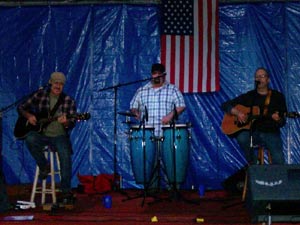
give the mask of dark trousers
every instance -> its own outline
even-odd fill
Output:
[[[270,151],[272,159],[272,164],[283,164],[286,162],[285,161],[282,144],[280,133],[264,132],[254,131],[253,134],[253,143],[254,145],[261,144],[267,148]],[[246,160],[247,160],[249,164],[255,164],[257,160],[256,161],[257,158],[254,153],[252,148],[251,150],[250,145],[250,133],[248,130],[244,130],[239,132],[239,133],[236,137],[239,144],[244,151],[245,153]]]
[[[28,133],[26,137],[25,142],[31,154],[35,160],[40,169],[45,169],[48,162],[47,161],[44,154],[45,146],[49,145],[54,147],[57,151],[59,156],[61,171],[61,191],[64,193],[70,193],[71,189],[72,163],[71,158],[72,151],[70,139],[66,136],[63,135],[55,137],[47,137],[36,132],[33,131]]]
[[[2,212],[6,211],[9,207],[8,197],[7,194],[5,184],[4,177],[2,172],[2,168],[0,168],[0,212]]]

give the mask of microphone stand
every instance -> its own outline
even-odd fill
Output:
[[[152,80],[152,78],[145,78],[147,79],[143,79],[116,85],[105,88],[99,90],[100,92],[113,89],[114,91],[114,135],[113,162],[114,180],[112,186],[113,190],[120,190],[120,175],[118,174],[117,167],[117,104],[118,88],[124,86],[132,85],[133,84],[140,83],[146,81]],[[128,194],[123,193],[126,195]]]
[[[4,107],[0,109],[0,116],[2,119],[2,114],[7,111],[8,111],[12,108],[17,106],[18,105],[22,102],[26,100],[26,99],[30,97],[35,93],[37,92],[37,90],[35,91],[34,91],[31,93],[22,97],[13,103],[8,105],[9,106]],[[50,86],[50,84],[48,83],[40,87],[39,87],[38,91],[39,90],[44,89]]]
[[[250,109],[248,117],[250,120],[249,125],[249,141],[250,139],[249,146],[250,160],[252,160],[254,155],[254,151],[253,136],[253,121],[252,116],[253,118],[253,112],[255,96],[257,92],[257,87],[259,83],[260,82],[255,81],[255,92],[252,98],[252,102],[250,106]],[[243,168],[245,171],[246,181],[248,178],[248,174],[247,172],[249,167],[253,162],[249,161],[251,162],[247,162],[247,165]],[[235,203],[225,207],[222,208],[226,209],[224,208],[229,208],[240,204],[244,204],[243,200],[242,202]],[[247,189],[248,188],[244,186],[242,192],[244,193]],[[244,185],[249,184],[249,182],[244,182]]]
[[[249,150],[251,155],[250,156],[251,161],[253,159],[254,159],[253,156],[254,147],[253,140],[253,114],[254,116],[253,110],[254,106],[255,96],[257,93],[257,88],[259,84],[259,82],[257,81],[255,81],[255,92],[252,99],[252,103],[250,107],[249,117],[250,119],[250,126],[249,135],[250,141]],[[250,162],[250,163],[251,164],[253,162]],[[248,163],[249,165],[249,162]]]
[[[117,104],[118,88],[124,86],[128,86],[134,84],[152,80],[154,78],[150,77],[152,78],[148,78],[134,81],[121,84],[114,85],[106,88],[103,88],[99,90],[100,92],[109,90],[113,89],[114,91],[114,143],[113,156],[113,160],[114,166],[113,164],[114,176],[114,181],[112,185],[113,190],[120,190],[120,175],[118,174],[117,167]],[[166,74],[167,73],[163,73],[162,75],[156,77],[156,78],[165,76]],[[127,197],[128,195],[124,193]]]
[[[172,149],[173,165],[173,177],[174,175],[173,182],[173,188],[175,196],[176,199],[178,194],[177,183],[177,170],[176,166],[177,162],[176,155],[177,147],[176,143],[175,136],[176,120],[178,119],[178,115],[175,103],[174,106],[173,112],[174,114],[171,122],[172,134],[172,141],[173,141],[172,145]]]
[[[0,123],[1,127],[0,134],[2,138],[2,117],[3,113],[7,112],[8,111],[14,107],[18,106],[21,102],[25,101],[26,99],[30,97],[35,93],[38,91],[36,90],[29,94],[24,96],[17,100],[13,103],[8,105],[7,106],[0,109]],[[39,90],[44,89],[48,87],[49,87],[50,84],[48,83],[44,85],[39,88]],[[1,148],[0,148],[0,150],[3,150]],[[0,151],[1,154],[2,151],[1,151]],[[2,147],[2,142],[1,145]]]
[[[250,111],[248,117],[250,119],[249,139],[250,139],[249,146],[249,152],[250,162],[247,162],[248,166],[247,164],[245,171],[246,181],[248,178],[248,169],[251,164],[253,164],[252,160],[254,160],[254,152],[253,135],[253,110],[254,106],[255,96],[257,93],[257,87],[259,83],[255,81],[255,90],[254,94],[252,98],[252,102],[250,107]],[[246,193],[247,188],[248,187],[244,186],[243,190],[243,194]],[[245,182],[244,185],[249,185],[248,184],[249,182]]]
[[[176,200],[179,196],[178,196],[177,181],[177,174],[176,161],[177,163],[176,157],[176,153],[177,147],[175,139],[175,129],[176,127],[175,118],[176,120],[175,116],[174,116],[171,123],[172,133],[172,138],[173,142],[172,149],[173,165],[173,177],[174,175],[173,182],[173,189],[175,196]],[[176,108],[173,109],[176,110]]]
[[[143,198],[143,200],[141,206],[145,205],[144,204],[144,203],[146,196],[146,149],[145,132],[145,114],[142,119],[142,141],[143,157],[143,184],[144,188],[143,195],[144,193]]]
[[[248,174],[247,172],[250,165],[254,162],[251,162],[253,158],[254,152],[253,135],[253,119],[252,121],[253,114],[254,102],[256,93],[257,92],[255,92],[252,98],[252,102],[250,106],[249,115],[248,113],[249,125],[249,141],[250,139],[249,146],[249,151],[250,155],[249,156],[251,161],[246,163],[248,164],[243,168],[245,171],[246,181],[248,178]],[[233,207],[237,205],[244,204],[243,200],[242,202],[235,203],[224,207],[222,208],[225,209]],[[246,194],[247,187],[244,186],[242,191],[243,193],[245,192]],[[255,83],[255,91],[257,90],[257,86],[258,84],[256,81]],[[249,182],[244,182],[244,185],[249,184]]]
[[[19,105],[20,103],[24,101],[35,93],[37,91],[35,91],[31,93],[22,97],[11,104],[8,105],[0,109],[0,143],[0,165],[3,165],[2,149],[2,137],[3,131],[2,127],[3,123],[3,118],[2,120],[3,113],[4,113]],[[40,89],[44,89],[48,87],[49,87],[49,83],[48,83],[38,88]],[[3,169],[1,166],[0,170],[0,174],[1,173]],[[4,179],[4,173],[2,173],[3,177]]]

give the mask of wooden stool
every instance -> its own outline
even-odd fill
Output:
[[[258,159],[258,163],[259,165],[263,165],[265,162],[265,152],[264,150],[268,151],[267,152],[268,157],[268,161],[266,161],[270,164],[272,164],[272,160],[271,156],[270,151],[262,146],[255,146],[257,147],[253,147],[258,149],[257,157]],[[247,188],[248,178],[247,171],[245,175],[245,180],[243,190],[242,197],[242,201],[244,201],[246,197]]]
[[[59,192],[56,188],[55,181],[55,175],[59,175],[59,179],[61,179],[60,174],[60,165],[58,153],[52,148],[48,146],[47,146],[44,153],[47,160],[49,159],[50,163],[50,173],[47,175],[50,176],[51,181],[50,185],[47,185],[47,178],[42,180],[41,183],[41,187],[38,187],[39,174],[39,170],[40,172],[38,165],[36,168],[35,176],[32,189],[30,202],[34,202],[35,196],[38,193],[42,194],[41,195],[41,205],[45,204],[45,200],[46,194],[51,194],[52,196],[52,203],[56,203],[56,192]],[[55,164],[55,160],[56,162],[56,167]]]

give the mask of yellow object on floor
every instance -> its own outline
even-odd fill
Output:
[[[158,218],[155,216],[154,215],[151,219],[151,222],[158,222]]]

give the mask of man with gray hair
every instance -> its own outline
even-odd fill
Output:
[[[69,136],[69,133],[75,125],[76,120],[72,115],[76,114],[76,105],[74,100],[63,92],[63,90],[66,80],[65,75],[61,72],[52,72],[49,82],[50,86],[49,88],[40,89],[26,100],[18,106],[18,112],[20,116],[27,119],[27,123],[34,127],[38,125],[40,120],[46,118],[54,118],[42,126],[40,130],[32,130],[28,132],[24,138],[25,143],[40,169],[39,178],[42,179],[46,179],[50,171],[50,166],[44,155],[45,147],[48,146],[53,147],[58,153],[60,161],[61,175],[61,187],[62,195],[59,200],[67,204],[73,204],[74,198],[71,189],[72,161],[71,160],[72,148]]]
[[[285,96],[280,92],[269,87],[271,79],[267,69],[260,67],[256,69],[254,76],[254,89],[240,95],[223,103],[221,107],[224,112],[232,118],[234,123],[230,124],[222,123],[223,133],[225,127],[228,131],[229,126],[233,132],[227,133],[232,137],[236,138],[238,143],[245,154],[245,158],[250,166],[257,163],[257,157],[254,153],[252,146],[261,145],[265,147],[270,151],[270,155],[272,159],[272,164],[284,164],[285,162],[280,132],[280,128],[284,126],[286,122],[284,115],[286,114],[287,110]]]

